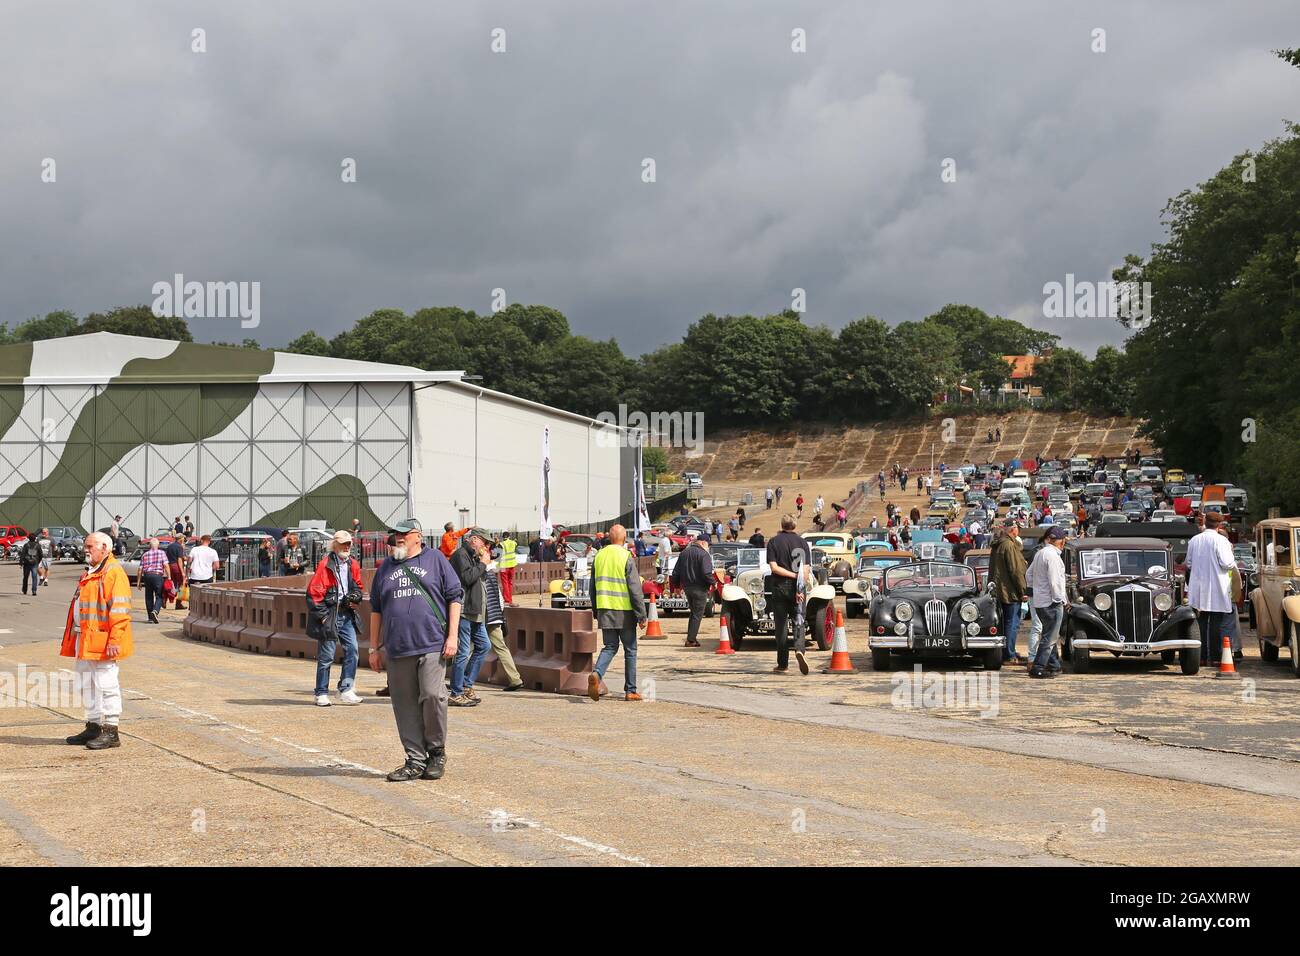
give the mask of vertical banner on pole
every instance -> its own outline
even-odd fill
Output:
[[[553,533],[553,526],[550,509],[550,462],[549,427],[544,427],[542,442],[542,462],[540,496],[540,534],[542,538],[550,537]]]
[[[634,525],[633,534],[650,531],[650,523],[646,501],[643,478],[643,454],[642,433],[633,429],[630,434],[635,442],[636,452],[634,462],[633,486],[634,490],[634,513],[633,517]]]

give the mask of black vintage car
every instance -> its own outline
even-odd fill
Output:
[[[1064,659],[1068,659],[1077,674],[1090,670],[1092,653],[1106,651],[1117,657],[1159,655],[1167,665],[1177,659],[1185,675],[1197,674],[1201,663],[1201,642],[1194,610],[1183,602],[1183,581],[1173,569],[1171,549],[1167,542],[1152,538],[1107,537],[1068,540],[1063,555],[1066,569],[1068,600],[1061,635]]]
[[[922,658],[948,658],[974,656],[989,670],[1000,670],[1005,642],[995,601],[991,595],[978,591],[974,569],[963,565],[949,562],[928,561],[905,564],[885,569],[879,590],[871,602],[869,638],[873,670],[882,671],[891,669],[891,656],[896,654]]]

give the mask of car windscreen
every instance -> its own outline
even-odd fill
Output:
[[[753,548],[739,548],[736,553],[737,574],[749,570],[757,569],[766,565],[765,549]]]
[[[884,586],[887,591],[897,587],[956,587],[975,588],[975,575],[972,569],[963,565],[943,562],[925,562],[898,566],[885,571]]]
[[[1112,575],[1146,575],[1151,567],[1158,567],[1167,570],[1167,559],[1166,552],[1159,550],[1138,550],[1095,549],[1079,552],[1080,577],[1084,579]]]
[[[805,541],[807,541],[812,548],[822,548],[843,549],[847,547],[844,539],[833,537],[814,537],[805,536]]]

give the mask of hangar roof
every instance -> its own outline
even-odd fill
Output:
[[[264,350],[180,342],[104,332],[0,347],[0,384],[47,385],[206,383],[261,382],[460,382],[464,371],[428,371],[412,367]]]

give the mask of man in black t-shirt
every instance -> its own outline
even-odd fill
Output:
[[[802,596],[798,594],[796,567],[804,576],[805,585],[811,584],[812,551],[807,541],[794,532],[796,521],[791,515],[784,515],[781,522],[781,531],[768,542],[766,552],[769,566],[775,636],[777,645],[777,662],[774,673],[783,673],[788,669],[789,655],[788,627],[796,612],[796,603]],[[796,628],[795,643],[795,656],[802,674],[808,675],[808,667],[804,653],[804,631]]]

